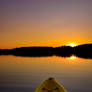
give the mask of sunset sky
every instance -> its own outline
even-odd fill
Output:
[[[58,46],[67,45],[71,43],[79,44],[92,43],[92,0],[0,0],[0,48],[13,48],[23,46],[51,46],[55,47]]]

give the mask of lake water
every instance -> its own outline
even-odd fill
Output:
[[[46,79],[50,77],[53,77],[61,84],[66,88],[68,92],[92,92],[92,59],[86,59],[78,58],[74,56],[73,56],[66,58],[59,57],[55,56],[47,57],[25,57],[7,56],[0,56],[0,92],[34,92],[34,91],[39,84],[41,83]]]

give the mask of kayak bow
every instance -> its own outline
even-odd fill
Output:
[[[46,80],[34,91],[37,92],[67,92],[66,89],[53,78],[50,78]]]

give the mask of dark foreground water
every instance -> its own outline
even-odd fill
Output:
[[[0,92],[34,92],[34,91],[39,84],[49,77],[53,77],[66,88],[68,92],[92,92],[92,60],[90,59],[86,59],[78,58],[74,56],[66,58],[58,57],[54,56],[50,57],[37,57],[39,58],[33,57],[35,58],[29,57],[24,57],[6,56],[0,56]]]

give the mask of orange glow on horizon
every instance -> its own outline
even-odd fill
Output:
[[[69,41],[59,41],[61,40],[53,41],[26,41],[22,40],[24,41],[13,42],[7,41],[6,43],[2,43],[0,46],[0,49],[10,49],[14,48],[18,47],[16,48],[21,47],[26,47],[37,46],[41,46],[54,47],[67,46],[71,46],[72,47],[79,46],[77,45],[88,43],[86,42],[81,42],[77,41],[79,42]],[[70,43],[73,42],[75,43]]]

